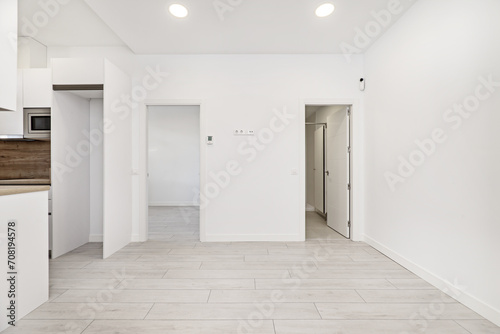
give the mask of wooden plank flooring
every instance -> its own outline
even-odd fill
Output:
[[[198,241],[197,211],[192,208],[151,208],[151,241],[131,244],[107,260],[100,259],[103,244],[91,243],[50,262],[50,276],[51,299],[18,323],[17,327],[8,329],[5,333],[63,333],[68,334],[165,333],[196,334],[200,333],[319,334],[391,334],[414,333],[447,334],[499,334],[500,329],[367,245],[349,241],[328,228],[315,214],[309,213],[307,230],[308,240],[303,243],[256,242],[203,244]]]

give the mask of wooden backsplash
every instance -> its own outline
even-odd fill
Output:
[[[50,179],[51,154],[50,145],[50,141],[35,141],[31,142],[5,141],[0,141],[0,180],[19,179]]]

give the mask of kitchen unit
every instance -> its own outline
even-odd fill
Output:
[[[131,152],[122,150],[123,142],[130,140],[131,117],[124,117],[122,105],[119,114],[116,110],[122,96],[132,90],[130,77],[106,59],[66,59],[52,59],[51,69],[20,69],[17,73],[17,107],[15,112],[0,112],[0,149],[12,156],[20,152],[31,152],[27,157],[14,161],[30,161],[35,164],[18,167],[12,160],[0,162],[0,184],[45,184],[51,186],[51,196],[48,200],[51,213],[48,229],[50,233],[50,248],[54,259],[90,241],[103,241],[103,258],[108,257],[132,240],[132,184],[122,180],[130,180]],[[34,138],[29,138],[32,130],[39,131]],[[41,159],[36,153],[49,152]],[[25,140],[37,139],[31,142]],[[8,166],[13,166],[9,172]]]
[[[51,108],[52,90],[50,84],[51,71],[47,69],[18,69],[18,0],[1,0],[0,5],[0,146],[2,152],[0,163],[0,177],[7,185],[0,185],[0,262],[3,276],[0,282],[0,308],[4,310],[0,322],[0,331],[6,329],[10,322],[19,320],[48,300],[49,294],[48,256],[49,234],[48,224],[49,220],[48,200],[50,186],[41,184],[50,184],[50,142],[26,142],[24,124],[24,107],[37,108]],[[26,76],[26,85],[23,85],[23,76]],[[13,141],[2,141],[6,139]]]
[[[30,119],[25,115],[34,109],[40,111],[45,114],[50,114],[50,109],[52,105],[52,76],[51,69],[44,68],[42,69],[21,69],[17,70],[17,95],[15,92],[16,102],[16,107],[14,111],[0,111],[0,140],[16,140],[29,139],[30,135],[29,131]],[[38,136],[38,139],[46,140],[50,138],[50,134],[45,131],[45,135]]]
[[[9,318],[3,315],[0,322],[0,331],[8,327],[8,321],[20,319],[48,300],[49,295],[48,230],[48,213],[47,206],[49,186],[9,186],[0,186],[0,259],[3,275],[8,275],[7,279],[0,280],[0,307],[8,312],[14,318]]]

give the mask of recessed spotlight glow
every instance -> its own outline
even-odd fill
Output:
[[[333,4],[329,3],[325,3],[321,5],[316,9],[316,12],[315,12],[318,17],[326,17],[330,15],[334,12],[335,8]]]
[[[184,18],[188,15],[188,11],[186,7],[182,5],[178,4],[173,4],[169,6],[169,12],[174,16],[180,18]]]

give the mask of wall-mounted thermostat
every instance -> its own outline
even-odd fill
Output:
[[[214,141],[213,140],[213,136],[207,136],[207,145],[213,145]]]

